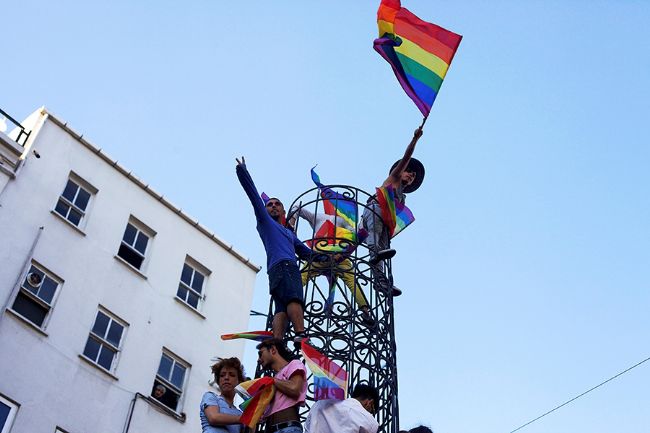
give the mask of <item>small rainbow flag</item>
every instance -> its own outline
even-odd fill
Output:
[[[257,341],[263,341],[273,337],[272,331],[249,331],[245,332],[221,335],[221,339],[224,340],[243,339],[247,339]]]
[[[395,236],[414,221],[415,219],[412,213],[408,207],[398,200],[395,199],[395,191],[392,185],[389,185],[385,187],[379,187],[376,189],[378,202],[380,207],[383,221],[389,232],[391,238]]]
[[[374,48],[392,67],[395,74],[403,89],[426,118],[429,113],[462,38],[463,37],[436,25],[421,20],[407,9],[401,7],[400,0],[382,0],[377,13],[379,32],[379,39],[374,40]]]
[[[324,212],[329,215],[335,215],[341,218],[353,229],[355,229],[358,221],[358,211],[356,201],[352,198],[343,195],[322,184],[318,175],[315,171],[315,167],[311,169],[312,182],[313,181],[319,189],[323,202]]]
[[[347,388],[348,374],[346,370],[331,360],[309,344],[307,340],[303,340],[301,344],[302,353],[306,364],[312,373],[314,381],[314,398],[316,401],[326,399],[345,400],[347,393]]]
[[[239,406],[243,412],[240,419],[241,423],[253,429],[263,415],[273,398],[275,391],[274,381],[272,377],[264,377],[240,383],[234,390],[246,400]]]

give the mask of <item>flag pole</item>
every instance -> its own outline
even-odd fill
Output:
[[[419,129],[422,129],[424,126],[428,118],[428,115],[424,117],[422,122],[420,126],[419,125]]]

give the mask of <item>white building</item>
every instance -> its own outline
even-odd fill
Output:
[[[221,342],[219,334],[247,330],[255,277],[260,268],[166,199],[50,113],[40,108],[21,124],[30,134],[27,138],[18,128],[7,135],[0,133],[0,381],[0,433],[36,433],[201,432],[198,412],[200,399],[209,386],[213,356],[243,356],[243,341]],[[153,397],[155,386],[163,384],[165,393],[158,399]]]

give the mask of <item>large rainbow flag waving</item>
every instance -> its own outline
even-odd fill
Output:
[[[462,36],[430,23],[421,20],[407,9],[401,7],[400,0],[382,0],[377,14],[379,31],[379,39],[374,40],[374,49],[388,61],[402,87],[426,118],[438,93],[449,66],[461,41]]]
[[[347,385],[348,375],[347,371],[309,344],[307,340],[303,340],[301,344],[302,353],[306,364],[312,372],[314,383],[314,398],[316,401],[324,399],[330,399],[345,400],[347,393]]]

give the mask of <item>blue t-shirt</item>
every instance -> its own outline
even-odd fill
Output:
[[[203,433],[240,433],[241,429],[241,424],[237,424],[218,426],[211,426],[209,423],[205,414],[205,408],[209,406],[219,406],[219,412],[223,414],[234,415],[241,415],[242,411],[235,406],[231,407],[225,399],[221,396],[219,396],[212,392],[206,392],[203,396],[200,405],[200,417]]]
[[[267,274],[273,266],[282,261],[291,261],[296,264],[296,254],[304,259],[308,259],[312,255],[312,250],[301,242],[297,237],[293,231],[283,226],[274,220],[267,212],[265,205],[256,188],[250,175],[245,166],[237,165],[236,172],[239,180],[253,206],[257,221],[257,230],[265,248],[267,259]]]

